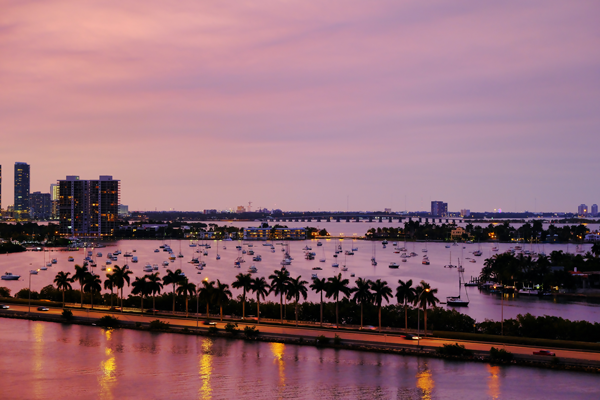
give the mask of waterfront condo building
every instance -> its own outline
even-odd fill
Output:
[[[448,204],[441,201],[432,201],[431,204],[431,216],[434,217],[446,217],[448,213]]]
[[[30,215],[32,219],[47,220],[51,218],[52,210],[51,193],[32,192],[30,196]]]
[[[587,205],[583,204],[582,204],[578,206],[578,214],[579,216],[583,216],[587,215],[588,211],[588,209]]]
[[[59,185],[57,184],[52,184],[50,185],[51,207],[51,218],[55,220],[59,218],[59,213],[58,209],[59,205]]]
[[[78,176],[67,176],[65,180],[59,180],[59,210],[60,232],[61,236],[76,237],[106,237],[113,236],[118,227],[118,208],[120,201],[120,180],[112,180],[112,176],[100,176],[98,180],[80,180]]]
[[[20,162],[16,162],[14,168],[14,208],[13,215],[16,220],[25,220],[29,218],[30,208],[30,166],[26,163]]]
[[[593,204],[591,207],[591,212],[592,216],[597,216],[598,214],[598,206],[597,204]]]

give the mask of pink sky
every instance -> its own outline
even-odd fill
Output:
[[[447,200],[450,209],[574,211],[579,203],[600,203],[600,191],[596,182],[600,136],[600,3],[596,1],[349,1],[141,1],[7,1],[2,2],[0,19],[0,162],[3,168],[2,206],[11,204],[14,161],[31,163],[31,191],[49,191],[49,184],[70,174],[87,179],[109,174],[122,181],[122,202],[134,210],[232,208],[252,201],[254,206],[292,210],[346,210],[348,197],[351,210],[426,210],[431,200]]]

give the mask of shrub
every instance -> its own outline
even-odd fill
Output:
[[[494,347],[491,347],[490,352],[490,360],[493,361],[505,362],[509,362],[513,359],[513,355],[511,352],[507,351],[504,349],[498,349]]]
[[[239,329],[237,329],[238,325],[237,323],[227,323],[225,326],[225,331],[233,335],[237,335],[239,333]]]
[[[150,330],[169,330],[170,328],[170,323],[161,321],[157,319],[150,322],[149,327]]]
[[[5,287],[0,287],[0,297],[4,297],[6,298],[11,297],[10,294],[11,290],[9,288]]]
[[[99,319],[96,323],[96,325],[107,328],[115,328],[119,325],[119,321],[120,322],[118,318],[107,315]]]
[[[259,334],[259,330],[254,326],[246,326],[244,329],[244,333],[247,338],[254,338]]]
[[[328,338],[323,335],[321,335],[316,338],[316,344],[319,345],[325,345],[329,343],[329,338]]]
[[[184,327],[182,330],[183,333],[189,333],[190,331],[188,327]]]
[[[467,349],[462,345],[456,344],[445,344],[441,347],[437,348],[436,351],[438,354],[450,356],[470,356],[474,353],[472,351]]]
[[[63,309],[62,316],[65,320],[70,321],[74,318],[72,311],[68,309]]]
[[[218,332],[218,328],[215,326],[213,325],[208,328],[208,334],[216,334]]]
[[[337,345],[341,344],[341,339],[336,333],[335,336],[333,340],[333,342],[336,346]]]
[[[142,325],[141,322],[135,322],[135,327],[137,328],[141,328]]]

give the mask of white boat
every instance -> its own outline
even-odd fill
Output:
[[[46,267],[52,267],[52,263],[51,262],[47,262],[49,263],[46,263]]]
[[[72,257],[68,257],[68,261],[70,262],[74,262],[74,258]]]
[[[137,256],[133,256],[131,261],[134,263],[137,263],[138,262],[138,258]]]
[[[38,271],[36,270],[30,270],[30,274],[33,275],[37,275],[38,273]]]
[[[218,253],[216,256],[216,260],[220,260],[221,258],[221,257]]]
[[[154,252],[157,253],[161,251],[159,249],[155,249]]]
[[[5,274],[0,278],[3,280],[18,280],[20,277],[20,275],[13,275],[13,274],[9,272],[5,272]]]
[[[98,257],[102,257],[102,253],[100,252],[99,252],[95,255]]]
[[[257,268],[253,265],[254,266],[249,267],[248,272],[252,273],[256,273],[257,272]]]
[[[346,267],[345,265],[340,269],[343,271],[348,271],[347,265]]]
[[[124,257],[131,257],[133,256],[131,252],[126,252],[124,255]]]
[[[57,264],[57,259],[55,258],[54,257],[51,261],[52,264]]]
[[[395,269],[399,268],[399,264],[398,264],[394,262],[393,262],[389,264],[389,268]]]
[[[311,278],[316,279],[318,279],[318,275],[316,273],[312,273],[314,274],[311,274]]]
[[[334,263],[333,262],[332,267],[337,268],[339,267],[339,264],[338,263]]]
[[[466,300],[461,297],[462,283],[461,281],[463,277],[464,268],[460,265],[460,258],[458,264],[458,270],[459,292],[458,296],[453,296],[447,297],[447,302],[446,302],[448,306],[468,306],[469,303],[468,294],[465,289]]]
[[[163,261],[162,264],[164,267],[169,266],[169,262],[167,261]]]
[[[158,264],[153,264],[153,270],[159,270],[159,268]]]

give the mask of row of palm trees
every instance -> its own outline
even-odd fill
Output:
[[[361,329],[363,325],[363,306],[374,305],[378,308],[379,329],[381,332],[381,308],[384,301],[388,302],[394,297],[392,289],[385,280],[378,279],[374,281],[357,278],[354,288],[349,286],[349,280],[342,278],[342,274],[328,278],[313,278],[311,285],[300,277],[292,278],[286,269],[274,271],[268,278],[270,283],[263,277],[254,277],[250,274],[239,273],[230,287],[242,290],[242,314],[245,319],[246,294],[252,292],[256,297],[258,322],[260,323],[260,300],[271,294],[279,296],[281,321],[283,325],[283,310],[284,300],[294,302],[295,320],[298,326],[298,310],[300,298],[306,299],[309,288],[320,295],[320,326],[323,322],[323,296],[335,300],[336,327],[339,324],[338,304],[341,298],[349,298],[361,306]],[[190,281],[179,268],[172,272],[169,268],[162,279],[158,273],[148,274],[131,281],[132,272],[128,269],[115,266],[104,282],[104,289],[111,291],[111,309],[114,289],[120,291],[121,311],[123,306],[123,289],[125,285],[133,287],[132,294],[141,296],[142,313],[144,297],[152,296],[154,310],[156,295],[161,293],[165,286],[172,285],[173,299],[173,312],[175,312],[175,294],[185,297],[186,307],[186,315],[188,315],[188,301],[190,297],[197,296],[197,300],[205,303],[208,317],[210,304],[218,304],[220,311],[220,319],[223,320],[223,307],[232,296],[229,285],[216,281],[203,280],[198,286]],[[399,281],[395,293],[396,301],[404,306],[405,328],[408,329],[407,308],[410,303],[424,310],[425,332],[427,325],[427,307],[436,305],[439,301],[436,297],[437,289],[432,289],[428,283],[421,281],[419,285],[413,287],[413,280]],[[89,271],[87,266],[75,265],[75,275],[70,276],[70,272],[59,272],[53,281],[62,292],[64,305],[65,290],[72,290],[71,283],[78,282],[80,286],[82,307],[84,291],[92,294],[92,309],[94,292],[100,292],[102,288],[100,278]]]

